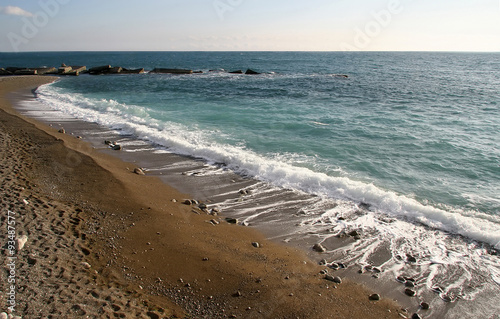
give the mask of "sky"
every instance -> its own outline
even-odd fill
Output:
[[[145,1],[121,0],[0,0],[0,52],[39,51],[344,51],[487,51],[500,52],[500,0],[302,0],[149,0]]]

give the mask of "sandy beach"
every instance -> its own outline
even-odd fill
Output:
[[[0,167],[2,267],[0,278],[0,312],[12,306],[13,314],[25,318],[396,318],[412,316],[391,300],[370,301],[368,297],[374,293],[357,283],[345,279],[339,284],[325,279],[326,268],[309,259],[304,252],[271,242],[254,229],[226,222],[223,216],[210,215],[203,211],[203,205],[186,205],[184,200],[193,198],[188,194],[182,194],[156,177],[134,174],[136,166],[99,151],[76,137],[17,114],[7,98],[9,92],[23,90],[27,92],[56,79],[51,77],[0,77]],[[16,240],[28,236],[25,246],[12,254],[8,248],[9,230],[15,231]]]

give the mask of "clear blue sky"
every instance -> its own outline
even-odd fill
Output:
[[[115,0],[0,0],[0,51],[47,51],[116,50],[141,51],[153,50],[240,51],[256,50],[317,51],[358,50],[381,51],[500,51],[500,0],[300,0],[147,0],[141,1]]]

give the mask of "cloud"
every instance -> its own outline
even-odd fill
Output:
[[[26,11],[19,7],[11,6],[8,6],[4,7],[0,7],[0,13],[6,15],[22,16],[27,17],[31,17],[34,15],[30,12]]]

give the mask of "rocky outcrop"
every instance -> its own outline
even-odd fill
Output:
[[[160,68],[156,68],[151,71],[150,72],[150,73],[169,74],[193,74],[193,72],[192,70],[180,69],[170,69]]]
[[[246,69],[248,70],[244,73],[247,75],[258,75],[262,73],[260,73],[250,69]]]
[[[145,73],[145,72],[144,68],[136,69],[129,69],[123,68],[121,72],[121,74],[140,74]]]
[[[3,68],[1,68],[0,71],[0,76],[6,76],[13,75],[13,73],[12,73],[7,70]]]
[[[92,75],[98,75],[105,74],[109,74],[111,69],[112,69],[111,65],[106,65],[104,66],[100,66],[91,68],[88,73]]]

